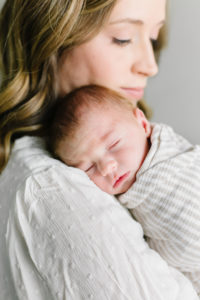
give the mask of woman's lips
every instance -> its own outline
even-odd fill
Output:
[[[113,186],[113,188],[117,188],[118,187],[129,177],[130,173],[130,171],[128,171],[128,172],[119,177],[115,182]]]
[[[139,99],[143,98],[144,94],[144,88],[122,88],[123,92],[125,92],[127,96],[129,96],[130,98],[130,96],[136,100],[141,100]]]

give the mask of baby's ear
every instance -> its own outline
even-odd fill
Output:
[[[133,113],[137,121],[144,129],[146,136],[149,137],[151,133],[151,127],[150,123],[145,116],[143,112],[143,111],[136,107],[136,108],[133,109]]]

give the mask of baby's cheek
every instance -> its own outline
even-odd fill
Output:
[[[132,149],[129,147],[125,148],[124,148],[119,155],[119,161],[121,161],[121,163],[128,163],[132,161],[134,156],[134,152],[133,149]]]
[[[101,188],[102,186],[102,179],[103,177],[99,175],[93,174],[92,176],[91,174],[91,179],[95,184]]]

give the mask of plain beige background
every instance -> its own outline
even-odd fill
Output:
[[[200,0],[168,0],[169,4],[169,28],[168,45],[161,56],[160,69],[159,73],[154,79],[150,79],[145,98],[153,109],[154,115],[152,120],[170,124],[179,133],[188,138],[191,142],[200,144],[200,70]],[[0,8],[4,2],[4,0],[0,0]]]

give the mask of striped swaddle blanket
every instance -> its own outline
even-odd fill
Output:
[[[125,193],[118,197],[119,201],[130,210],[133,215],[142,225],[149,244],[153,249],[157,250],[160,254],[170,265],[175,267],[181,271],[191,279],[199,295],[200,295],[200,146],[194,146],[181,136],[176,134],[171,127],[161,124],[153,124],[152,129],[151,142],[152,144],[149,152],[141,168],[137,173],[136,180],[132,187]]]

